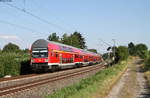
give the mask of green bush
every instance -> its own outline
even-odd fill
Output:
[[[138,44],[135,46],[136,50],[136,55],[143,59],[145,59],[147,56],[148,47],[144,44]]]
[[[146,53],[146,58],[144,60],[144,67],[145,71],[146,71],[150,70],[150,51],[149,49]]]
[[[150,70],[150,58],[146,58],[148,59],[145,59],[144,66],[145,71],[146,70]]]
[[[20,71],[22,70],[20,70],[22,65],[21,65],[23,61],[27,61],[29,59],[29,55],[24,53],[20,53],[8,52],[4,52],[0,53],[0,77],[2,77],[6,75],[12,75],[13,76],[20,75]]]
[[[116,51],[116,55],[118,59],[119,58],[120,61],[124,60],[128,60],[127,59],[129,55],[128,48],[125,46],[119,46]]]

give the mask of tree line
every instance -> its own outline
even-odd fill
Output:
[[[147,46],[146,45],[142,43],[138,44],[133,44],[135,43],[131,42],[127,45],[129,46],[124,46],[112,47],[108,47],[108,50],[112,49],[110,50],[112,51],[104,54],[103,53],[103,57],[105,60],[109,60],[108,59],[112,61],[114,62],[112,63],[119,63],[117,62],[124,60],[128,60],[126,59],[130,56],[137,56],[143,59],[145,59],[150,58],[150,51],[149,51]],[[114,61],[113,59],[114,57]]]
[[[51,41],[53,41],[68,45],[78,48],[82,49],[86,49],[87,48],[86,44],[85,39],[82,35],[82,34],[78,32],[75,32],[69,35],[66,33],[65,32],[61,38],[55,33],[52,33],[52,34],[48,36],[48,40]]]

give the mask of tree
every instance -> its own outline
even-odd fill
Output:
[[[69,39],[70,35],[69,37],[66,33],[64,33],[61,39],[61,43],[68,45],[70,45],[70,37]]]
[[[118,61],[125,60],[129,57],[127,56],[129,56],[128,49],[126,46],[119,46],[116,51],[116,57],[120,60]]]
[[[61,39],[61,43],[73,46],[74,47],[84,49],[86,48],[85,41],[85,40],[80,33],[76,32],[72,33],[74,34],[68,35],[66,33],[64,34],[63,35]]]
[[[22,50],[22,52],[27,53],[29,53],[29,49],[25,48],[26,49]]]
[[[88,49],[88,51],[92,52],[97,53],[97,50],[95,49]]]
[[[136,50],[136,55],[144,59],[145,57],[146,59],[148,49],[146,45],[141,43],[142,44],[138,44],[135,46]]]
[[[80,45],[79,39],[77,35],[71,34],[69,39],[70,41],[70,45],[77,48],[81,48]]]
[[[80,48],[80,44],[78,40],[78,37],[77,36],[72,34],[69,36],[65,33],[62,37],[61,39],[61,43],[69,45],[75,47]]]
[[[79,45],[81,46],[78,48],[85,49],[87,48],[85,40],[86,39],[82,37],[84,36],[80,35],[82,34],[78,32],[76,31],[72,34],[78,37]]]
[[[12,43],[8,43],[8,44],[4,46],[3,51],[4,52],[16,52],[20,51],[19,45],[18,47],[17,45]]]
[[[76,32],[72,33],[74,34],[67,35],[65,32],[63,35],[60,41],[59,39],[59,35],[58,37],[56,33],[51,33],[53,34],[49,35],[48,40],[62,43],[67,45],[71,45],[71,46],[79,48],[84,49],[88,46],[84,45],[86,44],[85,40],[80,33]]]
[[[56,33],[52,33],[52,34],[48,36],[48,40],[51,41],[60,42],[59,39],[59,35],[58,37]]]
[[[136,54],[136,50],[135,46],[131,41],[128,45],[129,53],[131,56],[135,56]]]

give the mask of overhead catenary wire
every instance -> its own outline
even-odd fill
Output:
[[[97,49],[103,53],[107,52],[106,47],[104,45],[106,44],[102,44],[98,43],[97,46],[102,46]]]
[[[10,25],[14,27],[15,27],[29,31],[36,33],[42,34],[43,36],[43,33],[33,29],[23,26],[16,24],[8,22],[9,21],[0,20],[0,23],[2,23]]]
[[[38,16],[33,14],[33,13],[30,12],[20,8],[14,5],[7,3],[4,2],[4,4],[5,4],[20,11],[29,15],[39,20],[40,21],[50,25],[57,28],[61,30],[64,30],[66,32],[70,32],[70,31],[56,24],[50,22]]]
[[[104,43],[110,47],[112,47],[112,45],[111,45],[100,38],[98,39],[100,40]]]
[[[76,30],[76,28],[72,27],[74,28],[70,27],[70,24],[65,23],[62,18],[59,17],[55,14],[57,13],[51,13],[53,12],[49,13],[49,15],[54,16],[54,17],[56,20],[58,22],[64,25],[69,27],[70,28],[74,30]],[[43,6],[36,5],[39,4],[34,0],[31,1],[33,2],[35,7],[39,8],[43,7],[41,8],[48,9],[47,7]]]

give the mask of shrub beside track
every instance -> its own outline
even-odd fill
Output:
[[[10,52],[6,53],[8,52],[2,52],[4,53],[0,53],[0,77],[2,77],[6,75],[16,76],[22,74],[23,72],[24,74],[26,69],[24,68],[24,71],[22,67],[26,67],[25,66],[25,64],[27,68],[27,64],[29,59],[29,55],[26,53],[8,53]]]

